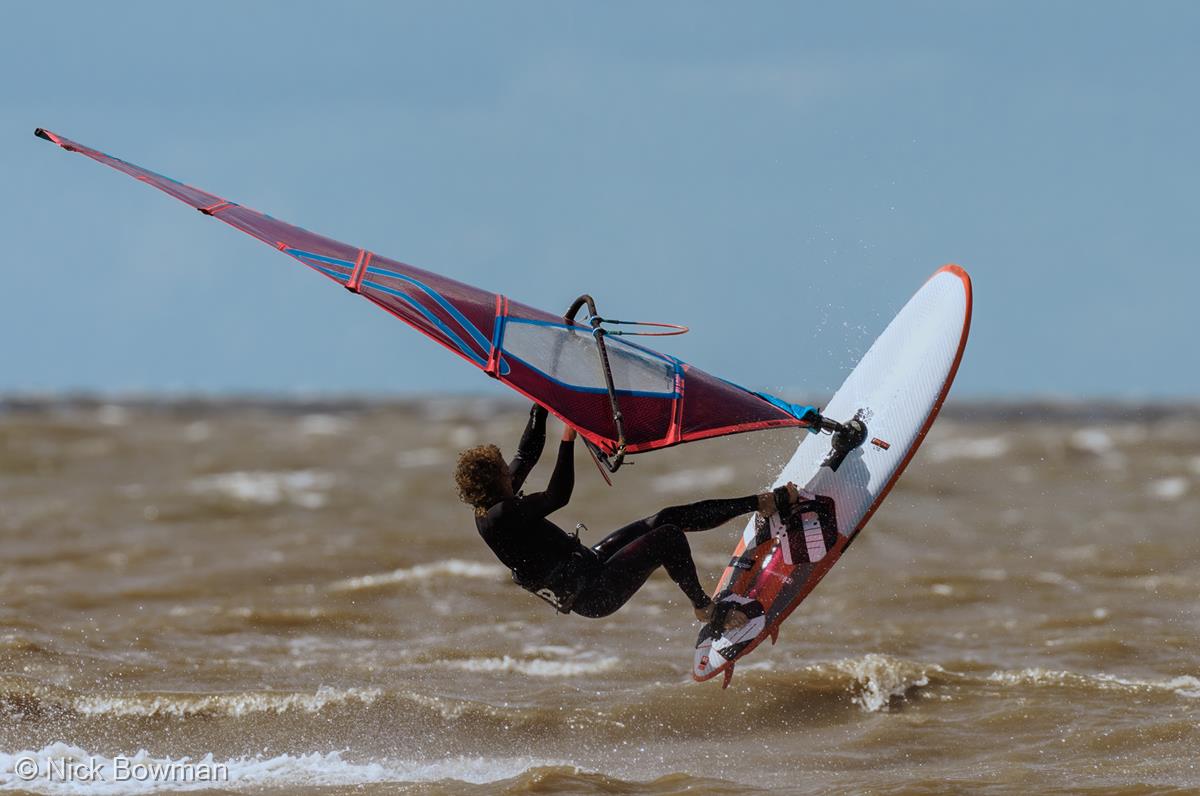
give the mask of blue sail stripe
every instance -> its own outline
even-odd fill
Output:
[[[469,358],[480,366],[486,368],[487,362],[453,331],[430,311],[404,292],[389,288],[378,283],[364,280],[363,285],[379,291],[399,298],[422,315],[426,320],[437,328]]]
[[[326,256],[288,247],[285,252],[294,256],[318,261],[353,269],[355,264],[354,262]]]
[[[443,309],[485,350],[489,350],[489,341],[460,311],[432,288],[409,276],[386,269],[369,267],[365,272],[399,279],[414,285],[426,293]],[[367,281],[366,285],[402,299],[442,332],[465,354],[474,361],[486,366],[486,362],[453,331],[436,317],[405,293],[392,289],[375,282]],[[317,254],[289,247],[286,252],[298,258],[331,264],[353,270],[355,263],[349,261]],[[319,270],[335,278],[345,278],[350,275],[313,265]],[[500,366],[500,375],[507,375],[511,368],[501,359]]]
[[[374,274],[398,279],[414,285],[426,293],[462,327],[485,351],[489,349],[489,340],[459,310],[436,291],[411,276],[379,267],[368,267],[365,271],[369,274]]]

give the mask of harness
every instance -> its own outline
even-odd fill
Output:
[[[515,583],[553,606],[559,613],[568,614],[579,596],[589,585],[602,566],[597,553],[583,544],[578,537],[579,529],[585,527],[580,524],[572,536],[576,546],[568,556],[541,579],[528,579],[521,576],[517,569],[512,569],[512,578]]]

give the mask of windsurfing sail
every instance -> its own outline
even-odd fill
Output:
[[[38,128],[34,134],[68,151],[76,152],[127,174],[279,250],[375,304],[559,417],[602,454],[615,457],[658,449],[693,440],[769,428],[792,427],[815,428],[821,418],[813,407],[795,405],[739,386],[639,344],[596,334],[596,324],[591,328],[485,290],[311,232]]]

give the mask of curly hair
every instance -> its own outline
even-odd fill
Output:
[[[475,507],[477,513],[481,514],[504,497],[502,488],[503,480],[510,477],[508,467],[499,448],[493,444],[474,447],[464,451],[460,454],[455,472],[455,479],[459,496],[462,501]]]

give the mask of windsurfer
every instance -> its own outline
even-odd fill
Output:
[[[717,609],[699,582],[686,533],[712,529],[740,515],[756,511],[768,516],[800,498],[794,484],[772,492],[727,499],[712,499],[670,507],[618,529],[590,548],[546,518],[569,502],[574,485],[573,444],[577,432],[565,427],[553,473],[544,491],[526,495],[520,492],[526,478],[540,457],[545,444],[547,411],[535,404],[512,463],[507,463],[496,445],[483,445],[462,452],[454,475],[461,499],[474,507],[477,528],[484,541],[512,572],[514,581],[562,610],[597,619],[614,613],[638,591],[652,573],[661,566],[686,595],[700,621],[711,622]],[[732,629],[744,624],[748,617],[735,609],[725,615],[722,626]]]

